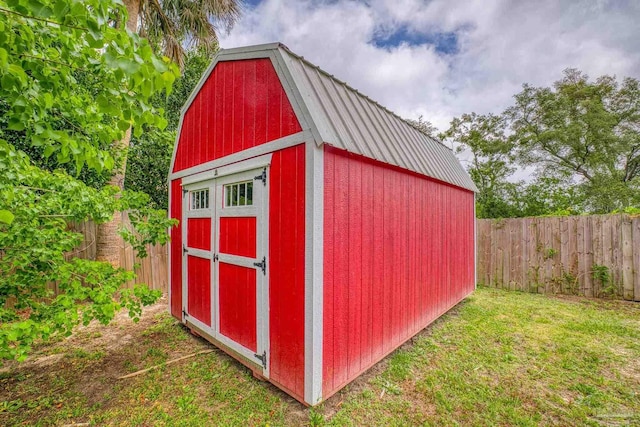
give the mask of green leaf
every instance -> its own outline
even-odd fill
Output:
[[[25,129],[25,125],[19,117],[10,117],[9,122],[7,128],[8,129],[10,130],[21,131]]]
[[[11,225],[15,217],[13,213],[7,210],[0,210],[0,222]]]
[[[132,75],[136,73],[140,70],[141,65],[132,60],[124,57],[119,57],[115,62],[116,66],[127,74]]]
[[[42,18],[47,18],[51,16],[53,12],[48,6],[37,0],[28,0],[27,5],[30,10],[34,16]]]
[[[160,59],[155,56],[151,56],[151,59],[154,66],[157,72],[162,73],[163,73],[167,72],[168,66]]]
[[[56,149],[54,146],[49,145],[47,146],[46,146],[43,153],[45,158],[48,158],[54,153]]]
[[[68,7],[68,3],[66,1],[62,0],[57,0],[54,5],[53,12],[56,18],[60,19],[64,17],[67,13],[69,9]]]
[[[123,120],[119,120],[121,121],[118,121],[118,128],[123,131],[124,131],[128,130],[131,126],[131,124],[127,121]]]
[[[14,63],[8,65],[8,72],[12,75],[17,82],[19,82],[22,87],[26,85],[27,81],[27,75],[22,67]]]
[[[7,69],[8,65],[8,54],[5,48],[0,48],[0,69],[5,70]]]

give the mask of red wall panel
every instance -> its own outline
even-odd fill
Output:
[[[211,260],[194,256],[187,255],[187,274],[188,280],[187,287],[188,303],[187,310],[189,315],[194,317],[209,326],[211,326]]]
[[[269,217],[269,254],[267,258],[269,269],[270,331],[270,378],[300,399],[304,399],[304,315],[305,301],[304,284],[305,242],[305,145],[301,145],[273,153],[270,170],[269,185],[270,208]]]
[[[187,243],[188,247],[205,250],[211,250],[211,226],[212,218],[188,218],[188,224]]]
[[[474,289],[473,193],[325,145],[324,280],[323,379],[323,397],[326,398],[416,333],[458,302]]]
[[[176,318],[181,319],[182,313],[182,242],[181,223],[170,229],[171,242],[170,243],[170,259],[171,275],[170,279],[171,299],[170,303],[171,313]],[[181,221],[182,211],[182,196],[181,179],[171,180],[170,191],[171,197],[170,216]]]
[[[220,217],[219,242],[220,252],[228,254],[254,258],[256,257],[256,217]]]
[[[265,58],[247,60],[219,62],[197,95],[184,116],[173,171],[175,172],[289,135],[299,132],[301,128],[270,60]]]
[[[234,341],[255,352],[257,347],[256,320],[256,269],[219,262],[219,280],[220,332]]]

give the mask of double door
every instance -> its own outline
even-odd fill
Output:
[[[193,177],[183,183],[183,306],[183,319],[242,356],[262,367],[262,374],[268,378],[268,252],[267,239],[268,233],[267,166],[238,172],[232,170],[211,179],[205,175]],[[222,169],[215,172],[226,172]]]

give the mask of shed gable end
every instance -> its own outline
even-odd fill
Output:
[[[221,61],[217,63],[185,112],[182,121],[172,171],[174,173],[302,131],[301,126],[270,59],[265,58],[243,60]]]

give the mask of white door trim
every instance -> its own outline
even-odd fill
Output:
[[[183,297],[182,306],[182,322],[188,321],[205,332],[212,334],[215,329],[215,318],[211,316],[210,326],[190,315],[188,307],[188,257],[189,255],[209,260],[210,266],[210,277],[213,282],[214,279],[214,267],[213,256],[214,252],[213,237],[216,233],[215,226],[214,208],[216,203],[215,196],[215,181],[210,179],[193,183],[182,184],[182,220],[180,225],[182,234],[182,292]],[[206,250],[188,247],[188,223],[190,218],[210,218],[211,224],[210,250]],[[192,190],[208,189],[208,208],[194,210],[190,208],[190,204],[189,195]],[[213,307],[215,296],[211,291],[210,307]]]
[[[218,169],[215,180],[216,204],[214,211],[214,219],[216,231],[213,242],[213,249],[218,258],[214,265],[215,272],[212,287],[215,297],[215,304],[212,309],[216,327],[214,331],[213,337],[239,354],[263,367],[262,376],[269,378],[269,296],[268,211],[269,199],[268,174],[271,158],[271,154]],[[219,268],[221,262],[256,269],[256,352],[245,347],[222,334],[220,329]],[[256,258],[221,253],[219,231],[220,219],[231,217],[256,217]],[[253,181],[253,206],[224,207],[225,200],[224,189],[226,184],[246,181]],[[263,256],[266,262],[265,271],[255,265],[263,260]],[[264,354],[266,358],[265,363],[256,357]],[[199,177],[211,176],[212,171],[208,171]],[[261,179],[264,171],[265,181]]]
[[[183,186],[216,178],[220,178],[224,176],[244,172],[250,170],[267,167],[271,164],[272,153],[268,153],[263,155],[251,158],[236,163],[220,165],[215,168],[184,177],[182,181]]]

